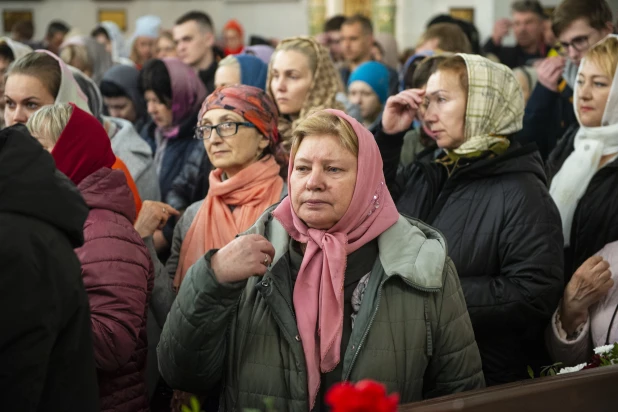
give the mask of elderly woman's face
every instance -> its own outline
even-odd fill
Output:
[[[438,71],[429,78],[426,89],[424,121],[440,148],[453,150],[462,145],[465,141],[465,115],[467,100],[467,95],[461,85],[457,74],[450,71]]]
[[[358,158],[343,146],[337,137],[329,135],[316,135],[304,137],[294,158],[294,168],[290,176],[291,199],[293,208],[298,217],[310,228],[326,230],[334,226],[346,213],[353,197],[357,173]]]
[[[580,121],[583,126],[590,127],[600,127],[602,122],[612,85],[613,79],[597,66],[594,62],[587,60],[582,67],[577,79],[578,95],[576,106]]]
[[[213,166],[223,170],[228,177],[232,177],[240,171],[258,160],[269,144],[269,140],[261,134],[256,128],[242,125],[236,125],[236,123],[243,123],[247,121],[239,114],[229,110],[219,109],[212,109],[205,113],[199,125],[204,126],[208,125],[213,126],[219,125],[226,137],[221,137],[216,129],[212,129],[209,139],[206,134],[204,141],[206,151]]]

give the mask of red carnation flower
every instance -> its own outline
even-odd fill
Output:
[[[326,402],[331,408],[331,412],[396,412],[399,399],[399,395],[395,394],[387,395],[385,386],[374,381],[368,380],[364,380],[354,384],[349,382],[345,382],[334,385],[328,392],[326,396]]]

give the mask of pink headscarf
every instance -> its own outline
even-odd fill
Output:
[[[344,279],[348,255],[377,237],[397,222],[399,215],[384,182],[382,159],[373,135],[353,118],[338,110],[324,110],[350,123],[358,138],[359,145],[357,178],[353,197],[346,213],[330,230],[309,229],[295,213],[289,197],[285,198],[272,214],[280,221],[290,236],[298,242],[308,244],[294,288],[293,301],[307,365],[308,375],[310,410],[314,407],[320,384],[320,373],[332,371],[341,360],[340,349],[343,329]],[[294,168],[294,159],[290,158],[288,182]],[[293,197],[292,188],[288,183],[289,193]]]
[[[172,99],[173,127],[172,129],[164,133],[168,138],[175,137],[178,133],[180,124],[189,117],[198,112],[204,100],[208,94],[204,85],[196,73],[192,68],[176,58],[164,58],[163,61],[169,74],[172,92]]]

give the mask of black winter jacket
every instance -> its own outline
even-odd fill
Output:
[[[206,197],[209,187],[209,175],[212,169],[212,166],[206,152],[204,145],[202,144],[197,146],[192,152],[183,167],[181,172],[174,181],[165,201],[168,204],[178,210],[184,210],[192,204],[202,200]]]
[[[618,158],[601,169],[594,175],[576,209],[573,220],[571,234],[563,234],[570,237],[570,246],[564,249],[565,263],[565,282],[569,281],[572,275],[582,263],[599,251],[607,244],[618,240],[618,193],[616,189],[618,185]],[[580,125],[575,124],[567,132],[552,152],[547,162],[546,170],[549,179],[553,179],[569,156],[574,150],[574,141]]]
[[[98,388],[91,333],[89,302],[84,287],[79,262],[73,250],[83,244],[83,226],[89,210],[75,186],[55,168],[52,158],[28,132],[22,124],[0,131],[0,260],[3,266],[0,272],[0,377],[0,410],[32,412],[98,411]]]
[[[549,195],[541,159],[534,147],[521,148],[513,146],[503,155],[492,158],[482,158],[459,167],[449,178],[446,167],[427,158],[409,165],[396,176],[393,172],[397,165],[392,161],[400,156],[391,152],[399,145],[403,135],[387,136],[380,131],[376,137],[385,159],[385,173],[388,185],[401,213],[422,220],[440,230],[446,238],[451,256],[459,274],[482,359],[486,383],[492,385],[528,378],[527,366],[537,367],[550,364],[544,347],[543,331],[555,309],[563,292],[563,242],[560,217],[557,208]]]

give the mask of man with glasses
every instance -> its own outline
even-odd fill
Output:
[[[524,127],[519,136],[520,143],[536,142],[543,158],[546,159],[558,140],[572,124],[577,123],[573,107],[573,91],[580,63],[588,49],[613,31],[612,12],[606,0],[565,0],[555,9],[552,19],[552,28],[558,41],[560,55],[545,59],[537,66],[538,82],[529,100],[524,117]]]

